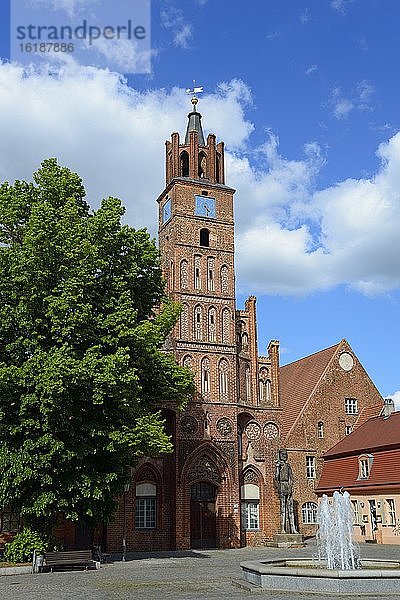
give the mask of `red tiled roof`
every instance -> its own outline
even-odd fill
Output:
[[[359,427],[359,426],[364,424],[365,422],[371,418],[379,416],[382,413],[383,405],[381,404],[370,407],[364,407],[361,411],[357,420],[355,424],[355,428]]]
[[[344,438],[324,454],[324,459],[329,457],[360,453],[366,451],[370,451],[398,446],[400,449],[400,412],[394,412],[387,418],[380,416],[372,418],[367,421],[358,427],[349,435]]]
[[[334,490],[338,490],[342,487],[348,490],[359,488],[367,489],[375,487],[396,487],[400,488],[400,443],[399,448],[390,450],[385,450],[377,452],[371,452],[373,459],[370,471],[370,475],[368,479],[358,479],[359,473],[359,467],[358,460],[359,454],[325,460],[320,480],[316,491],[320,493]]]
[[[337,344],[328,348],[284,366],[280,367],[280,389],[282,412],[282,434],[286,435],[294,424],[322,376],[340,344]]]

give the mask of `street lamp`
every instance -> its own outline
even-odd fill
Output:
[[[127,548],[126,543],[126,531],[127,527],[126,520],[126,512],[127,494],[129,493],[130,489],[130,484],[129,482],[124,485],[123,506],[123,537],[122,544],[123,550],[122,557],[122,561],[126,561]]]

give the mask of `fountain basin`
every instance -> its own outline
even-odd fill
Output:
[[[362,569],[353,570],[334,570],[315,566],[315,562],[311,559],[281,559],[268,561],[248,561],[241,563],[242,575],[246,581],[258,587],[268,590],[295,592],[322,593],[352,595],[366,595],[370,596],[393,595],[400,596],[400,561],[386,560],[361,560]]]

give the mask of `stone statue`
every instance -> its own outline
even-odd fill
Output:
[[[294,480],[292,468],[288,462],[288,455],[286,449],[280,449],[278,456],[278,460],[276,464],[275,475],[275,479],[280,500],[280,504],[281,526],[280,533],[294,534],[298,534],[294,520],[293,497],[293,484]]]

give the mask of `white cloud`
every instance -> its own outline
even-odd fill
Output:
[[[345,15],[347,10],[348,6],[353,0],[331,0],[331,7],[338,12],[344,15]]]
[[[362,80],[356,84],[355,88],[352,93],[347,96],[343,95],[342,91],[339,87],[335,87],[332,91],[330,100],[327,104],[332,110],[334,117],[340,120],[347,117],[352,110],[355,109],[365,112],[371,112],[375,108],[372,102],[374,91],[373,86],[366,80]]]
[[[34,0],[32,4],[42,7],[42,6],[47,7],[51,10],[64,10],[66,14],[70,17],[75,17],[82,9],[86,11],[90,8],[96,9],[96,4],[98,4],[98,0]]]
[[[305,24],[306,23],[310,20],[310,10],[307,6],[302,13],[301,12],[300,19],[301,23]]]
[[[164,90],[151,90],[141,93],[129,88],[119,76],[106,70],[78,66],[70,62],[60,71],[48,66],[40,70],[27,70],[11,64],[0,64],[0,180],[29,179],[44,158],[54,156],[84,177],[90,203],[96,206],[102,197],[112,195],[120,197],[127,207],[127,219],[137,226],[148,226],[154,235],[156,231],[156,198],[164,187],[164,141],[177,129],[184,133],[186,126],[186,117],[191,105],[183,90],[173,89],[168,93]],[[243,105],[251,99],[248,88],[238,80],[227,84],[221,84],[215,96],[206,96],[199,105],[208,111],[204,130],[214,130],[233,148],[245,143],[253,127],[245,120]]]
[[[400,234],[400,132],[378,147],[379,168],[371,178],[347,179],[325,189],[316,190],[316,178],[324,160],[318,144],[305,144],[303,156],[292,160],[280,155],[278,138],[269,131],[261,147],[252,150],[250,142],[253,125],[246,117],[246,107],[251,104],[251,91],[242,81],[234,80],[219,85],[215,93],[204,95],[199,104],[205,132],[214,131],[226,142],[227,183],[237,189],[235,206],[236,214],[238,282],[240,289],[265,293],[304,294],[342,284],[348,285],[365,294],[385,293],[400,286]],[[127,221],[137,226],[147,226],[154,235],[156,231],[156,198],[163,188],[164,141],[177,129],[184,134],[190,103],[184,91],[179,89],[139,92],[128,87],[118,75],[105,70],[77,66],[71,62],[60,71],[49,67],[29,72],[10,64],[0,64],[0,180],[29,179],[44,158],[54,156],[84,177],[91,205],[96,206],[103,196],[119,196],[127,207]]]
[[[397,391],[392,394],[388,396],[388,397],[393,399],[395,404],[395,410],[398,411],[400,410],[400,391]]]
[[[306,75],[309,75],[318,71],[318,65],[314,64],[308,67],[305,72]]]
[[[193,35],[193,29],[191,24],[186,21],[182,10],[172,6],[163,9],[160,14],[161,18],[161,22],[164,27],[165,28],[173,31],[173,43],[178,47],[186,49],[189,47],[189,43]]]
[[[186,49],[189,47],[189,43],[191,39],[193,34],[193,30],[192,25],[187,23],[183,23],[181,27],[176,33],[174,37],[174,42],[176,46],[181,47]]]

